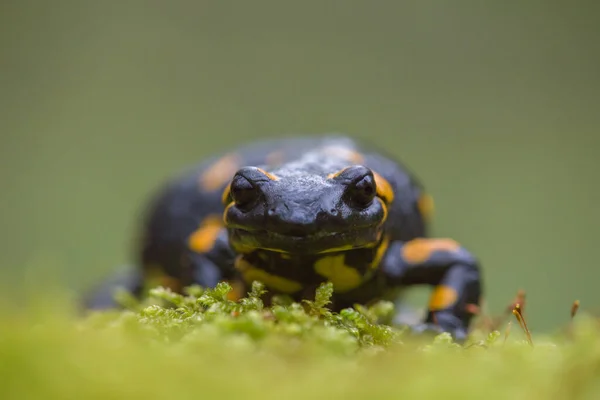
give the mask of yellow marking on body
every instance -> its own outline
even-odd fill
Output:
[[[162,286],[161,282],[162,278],[166,275],[163,268],[157,264],[148,264],[143,266],[144,273],[143,286],[143,290],[145,294],[151,289]]]
[[[458,298],[458,294],[456,290],[451,287],[443,285],[439,285],[435,287],[435,288],[430,298],[429,303],[429,309],[432,311],[442,310],[447,308],[451,306],[456,302]]]
[[[383,199],[385,203],[389,204],[393,202],[394,198],[394,192],[392,187],[388,181],[382,176],[376,172],[372,170],[376,185],[376,190],[377,196]]]
[[[417,204],[419,211],[427,221],[432,219],[435,208],[434,200],[432,196],[427,194],[423,194],[418,198]]]
[[[360,164],[364,162],[364,156],[360,153],[355,150],[351,149],[341,146],[327,146],[322,149],[322,153],[334,157],[338,157],[349,161],[355,164]]]
[[[254,281],[260,281],[268,287],[284,293],[294,293],[300,291],[304,286],[298,282],[280,276],[276,276],[254,266],[241,257],[237,257],[235,264],[235,268],[241,273],[243,278],[246,283],[250,284]]]
[[[170,289],[174,292],[180,293],[183,289],[183,286],[180,280],[176,278],[169,276],[165,275],[161,277],[158,279],[159,286]]]
[[[327,179],[334,179],[338,177],[339,176],[350,167],[346,167],[334,173],[331,173],[327,175]]]
[[[211,215],[204,219],[204,220],[198,229],[189,236],[188,241],[188,245],[190,249],[198,253],[205,253],[212,249],[217,238],[223,226],[223,222],[221,217],[216,215]]]
[[[435,239],[419,238],[406,242],[402,249],[402,255],[405,261],[415,264],[421,263],[427,261],[434,252],[439,251],[452,251],[450,252],[458,251],[461,247],[459,243],[451,239]]]
[[[241,161],[241,157],[235,153],[231,153],[222,157],[205,170],[201,175],[199,179],[199,183],[201,188],[208,191],[218,190],[222,185],[226,184],[230,180],[240,167]]]
[[[281,165],[285,160],[285,153],[281,150],[277,150],[268,154],[265,158],[266,163],[270,166],[274,166]]]
[[[179,292],[184,288],[180,280],[174,277],[167,275],[164,270],[160,265],[156,264],[152,264],[145,266],[144,291],[145,292],[157,287],[162,287],[170,289],[175,292]]]
[[[257,250],[256,247],[254,247],[234,242],[235,243],[230,243],[231,248],[236,252],[234,253],[243,254],[249,254],[254,252]]]
[[[373,259],[370,265],[370,269],[374,269],[378,268],[381,261],[385,253],[388,248],[390,240],[389,236],[385,235],[383,239],[376,251]]]
[[[279,180],[279,177],[260,168],[256,168],[258,171],[265,175],[269,179],[274,181]]]
[[[238,280],[228,280],[226,281],[232,288],[232,289],[227,295],[227,299],[231,301],[237,301],[245,296],[245,289],[246,287],[244,283]]]
[[[345,257],[342,253],[342,255],[329,256],[323,257],[316,261],[313,267],[318,274],[328,279],[333,285],[335,292],[346,292],[359,286],[363,282],[363,278],[356,269],[345,265]]]

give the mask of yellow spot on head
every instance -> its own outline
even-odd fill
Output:
[[[235,265],[236,269],[240,271],[245,282],[250,284],[254,281],[259,281],[266,285],[269,288],[288,294],[300,291],[304,287],[300,283],[286,278],[274,275],[255,267],[239,256],[236,260]]]
[[[229,183],[225,188],[222,194],[221,199],[222,204],[228,204],[230,200],[230,192],[231,186]]]
[[[350,167],[346,167],[334,173],[331,173],[327,175],[327,179],[334,179],[338,177],[339,176]]]
[[[355,164],[362,164],[364,161],[364,156],[355,150],[341,146],[327,146],[322,149],[322,153],[329,156],[341,158]]]
[[[256,169],[267,177],[271,180],[275,181],[279,179],[278,177],[273,174],[266,171],[260,168],[256,168]]]
[[[354,163],[357,164],[362,164],[364,161],[364,156],[358,152],[356,151],[351,150],[348,155],[349,160]]]
[[[437,251],[456,251],[460,249],[460,244],[451,239],[435,239],[419,238],[406,242],[402,249],[402,255],[405,261],[415,264],[422,263],[429,259],[432,254]]]
[[[328,279],[333,285],[335,291],[340,292],[346,292],[359,286],[363,282],[363,278],[356,269],[345,265],[345,257],[342,253],[342,255],[329,256],[321,258],[315,262],[314,269],[318,274]]]
[[[383,177],[379,174],[373,170],[373,173],[376,185],[377,196],[381,198],[385,203],[389,204],[393,202],[394,198],[394,192],[389,182]]]
[[[199,228],[191,234],[188,240],[188,245],[190,249],[198,253],[205,253],[212,249],[220,231],[223,227],[222,218],[216,215],[211,215],[204,220]]]
[[[435,287],[435,288],[430,298],[429,305],[429,309],[432,311],[436,311],[445,309],[451,306],[456,302],[458,298],[458,294],[456,290],[451,287],[443,285],[439,285]]]
[[[239,155],[232,153],[224,156],[215,162],[202,173],[199,179],[200,188],[209,191],[217,190],[223,185],[230,181],[230,180],[240,167],[240,163],[241,161]]]
[[[427,194],[422,194],[418,200],[417,204],[419,211],[422,215],[424,219],[428,220],[432,219],[435,207],[433,197]]]

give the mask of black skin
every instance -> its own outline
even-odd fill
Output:
[[[458,340],[466,339],[473,310],[479,306],[482,288],[480,267],[474,256],[455,242],[448,239],[428,239],[426,219],[418,205],[420,198],[425,195],[422,185],[406,168],[394,159],[343,136],[326,136],[273,140],[237,149],[234,156],[209,160],[169,182],[158,194],[150,205],[144,220],[140,245],[136,254],[140,268],[103,285],[87,299],[87,307],[95,309],[115,306],[109,293],[120,284],[141,297],[145,282],[158,273],[175,291],[194,283],[211,288],[223,279],[247,286],[259,276],[271,294],[285,293],[297,300],[313,296],[315,287],[329,279],[335,284],[331,308],[336,311],[357,303],[367,304],[390,295],[395,289],[415,285],[428,285],[439,290],[423,324],[414,327],[415,331],[449,332]],[[189,244],[189,238],[209,218],[223,221],[200,252]],[[225,176],[209,188],[201,183],[211,174]],[[281,284],[263,277],[285,278],[287,284]]]

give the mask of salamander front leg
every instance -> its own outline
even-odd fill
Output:
[[[395,285],[407,286],[424,284],[433,286],[433,291],[430,298],[427,316],[423,325],[415,327],[415,331],[431,330],[449,332],[458,342],[466,339],[474,310],[479,306],[482,289],[481,272],[477,261],[472,254],[454,240],[448,239],[431,239],[423,238],[404,242],[393,243],[388,250],[382,264],[382,268],[390,282]]]

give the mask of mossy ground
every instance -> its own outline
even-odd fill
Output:
[[[223,284],[213,290],[190,288],[188,295],[182,296],[160,289],[153,291],[154,305],[130,303],[128,311],[97,313],[82,319],[55,302],[29,307],[25,310],[4,310],[0,325],[0,399],[266,399],[363,399],[435,398],[480,399],[599,399],[600,393],[600,337],[595,319],[581,315],[576,318],[567,335],[534,338],[532,346],[514,326],[507,338],[504,331],[474,332],[472,340],[460,347],[445,334],[432,338],[416,338],[404,331],[381,323],[393,310],[389,303],[381,303],[370,309],[349,309],[337,314],[326,309],[330,286],[322,286],[314,302],[299,304],[282,300],[270,307],[265,307],[259,298],[261,287],[256,284],[249,296],[238,303],[227,300],[228,286]]]

